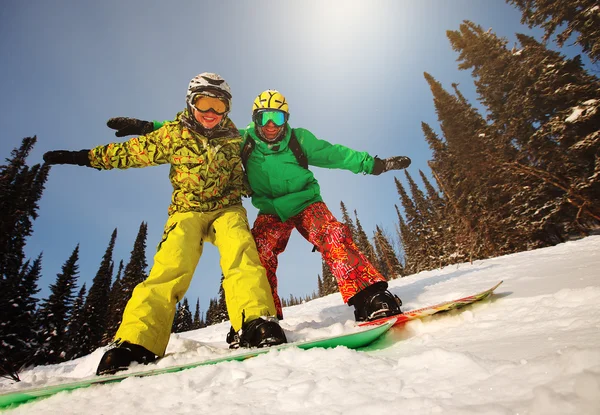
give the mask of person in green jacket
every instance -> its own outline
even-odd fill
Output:
[[[170,335],[176,305],[185,295],[203,250],[203,242],[210,242],[219,249],[221,268],[224,276],[223,284],[229,317],[235,331],[241,331],[240,345],[246,347],[263,347],[286,342],[286,336],[276,320],[276,309],[264,268],[261,264],[255,243],[250,231],[246,211],[241,204],[241,196],[245,193],[244,174],[239,149],[242,139],[237,128],[227,115],[231,108],[231,92],[228,84],[218,74],[202,73],[191,80],[186,97],[187,108],[174,121],[166,123],[155,131],[149,130],[143,135],[121,143],[112,143],[89,150],[73,151],[51,151],[44,154],[44,161],[49,164],[74,164],[103,170],[171,164],[170,178],[173,188],[168,220],[148,278],[136,286],[124,311],[121,323],[115,336],[116,347],[106,351],[99,364],[96,374],[110,374],[126,368],[133,362],[148,363],[164,355]]]
[[[277,293],[277,277],[278,255],[284,251],[293,229],[297,229],[301,235],[316,247],[336,278],[343,301],[355,308],[355,319],[359,321],[370,320],[401,313],[399,298],[388,291],[386,280],[357,247],[353,241],[348,227],[336,220],[322,199],[318,182],[307,165],[328,168],[346,169],[353,172],[378,175],[386,171],[407,168],[410,164],[410,158],[401,156],[382,159],[316,138],[310,131],[302,128],[292,128],[289,124],[289,106],[284,96],[276,90],[268,90],[261,93],[253,103],[252,122],[240,132],[244,138],[240,151],[251,190],[252,203],[259,211],[252,229],[262,264],[266,268],[279,319],[283,318],[281,302]],[[109,120],[108,126],[117,130],[116,135],[124,135],[131,131],[155,128],[159,123],[121,117]]]

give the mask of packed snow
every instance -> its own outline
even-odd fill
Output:
[[[392,281],[389,289],[401,297],[407,310],[469,295],[504,281],[492,298],[466,308],[408,323],[403,329],[395,329],[365,351],[354,351],[347,348],[275,351],[241,362],[230,362],[147,378],[130,378],[116,384],[101,385],[60,394],[7,410],[10,414],[278,414],[374,414],[378,413],[425,414],[600,414],[600,236],[591,236],[552,247],[425,272]],[[282,324],[290,340],[313,338],[354,330],[352,309],[342,303],[339,293],[285,309]],[[230,325],[224,323],[199,330],[173,335],[165,358],[157,363],[159,367],[213,357],[226,353],[224,340]],[[0,382],[0,392],[31,386],[48,385],[92,376],[104,350],[100,349],[88,356],[58,365],[33,368],[22,373],[22,382],[14,384],[7,380]]]

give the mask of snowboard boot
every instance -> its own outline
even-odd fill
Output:
[[[122,342],[115,347],[105,352],[98,366],[96,373],[98,375],[114,374],[119,371],[125,370],[134,362],[145,364],[151,363],[156,360],[156,356],[151,352],[142,346],[126,342]]]
[[[240,346],[240,338],[239,333],[234,330],[233,327],[230,327],[230,331],[228,333],[226,338],[226,342],[229,344],[229,348],[232,349],[238,349]]]
[[[244,323],[238,335],[238,347],[244,347],[246,348],[255,347],[259,348],[272,346],[287,343],[287,339],[283,331],[275,319],[270,319],[263,317],[261,317],[249,322]],[[236,336],[232,336],[232,343],[230,343],[230,349]],[[229,331],[231,335],[233,330]],[[230,337],[228,334],[228,341]]]
[[[358,293],[348,301],[348,305],[353,305],[355,309],[354,313],[356,322],[365,321],[370,321],[385,317],[396,315],[402,313],[400,306],[402,305],[401,299],[387,290],[387,283],[376,283]]]

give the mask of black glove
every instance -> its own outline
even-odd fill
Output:
[[[67,151],[63,150],[53,151],[46,152],[43,156],[44,162],[51,165],[56,164],[68,164],[91,167],[90,161],[88,155],[90,149],[75,151]]]
[[[372,172],[373,175],[379,175],[384,172],[391,170],[398,170],[403,169],[409,167],[411,163],[411,158],[404,156],[395,156],[384,159],[375,158],[374,166]]]
[[[154,123],[150,121],[146,121],[133,118],[123,117],[114,117],[116,118],[111,118],[107,121],[107,125],[109,128],[117,130],[114,134],[118,137],[122,137],[130,135],[134,135],[138,136],[145,135],[153,131],[154,131]]]

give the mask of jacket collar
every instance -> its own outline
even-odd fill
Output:
[[[264,141],[259,137],[256,131],[256,127],[254,122],[251,122],[248,126],[246,130],[250,137],[254,140],[256,144],[255,148],[265,154],[271,154],[286,150],[288,146],[291,135],[292,129],[286,122],[284,137],[279,141],[275,143],[271,144]]]
[[[193,119],[191,113],[190,115],[187,109],[178,114],[178,118],[182,125],[192,131],[208,139],[219,138],[225,138],[238,137],[240,136],[239,131],[232,121],[228,117],[224,118],[220,124],[214,128],[209,130],[204,127]]]

